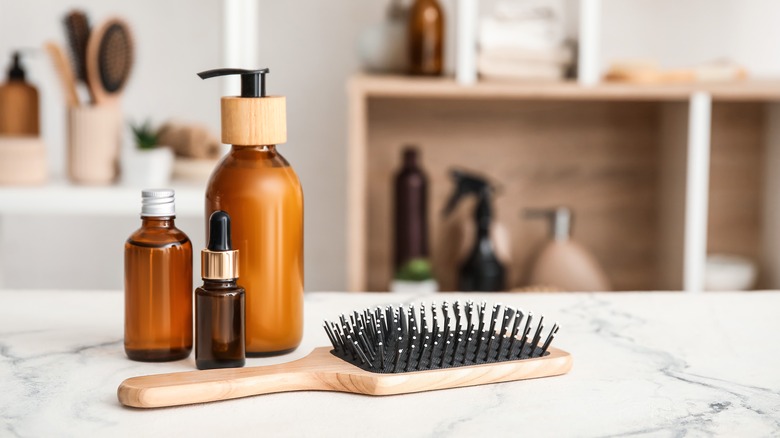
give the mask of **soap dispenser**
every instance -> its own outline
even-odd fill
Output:
[[[530,272],[530,284],[536,286],[550,286],[569,291],[607,291],[611,289],[609,281],[603,269],[592,254],[584,247],[570,238],[573,219],[573,214],[569,208],[563,207],[548,209],[529,209],[525,211],[525,218],[539,218],[546,219],[550,222],[551,235],[550,240],[541,249],[533,262]]]
[[[13,53],[11,65],[8,71],[6,83],[0,85],[0,135],[17,136],[39,136],[39,96],[36,88],[26,81],[26,73],[21,62],[21,52],[17,51]]]
[[[452,170],[451,175],[456,184],[455,189],[444,210],[445,218],[449,216],[465,196],[474,196],[476,200],[476,205],[473,211],[474,230],[472,243],[466,256],[459,265],[457,287],[461,291],[501,291],[506,289],[507,283],[507,276],[505,264],[499,257],[499,248],[506,245],[497,244],[496,237],[501,235],[501,241],[506,234],[502,233],[498,234],[494,232],[495,224],[493,218],[492,198],[495,190],[487,180],[481,176],[457,170]]]
[[[242,286],[246,289],[245,337],[247,358],[288,353],[299,346],[303,333],[303,193],[298,177],[288,162],[277,150],[277,145],[287,142],[285,96],[266,96],[265,77],[269,70],[218,69],[198,73],[202,79],[238,74],[241,78],[241,95],[221,97],[221,137],[223,143],[232,145],[230,150],[213,171],[206,189],[205,202],[206,217],[219,210],[227,212],[232,220],[232,235],[235,248],[240,253],[239,264]]]

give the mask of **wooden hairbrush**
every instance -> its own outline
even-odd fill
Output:
[[[128,25],[120,19],[113,18],[106,21],[91,32],[88,40],[86,56],[86,67],[87,81],[93,102],[97,104],[117,101],[120,94],[127,83],[132,68],[134,57],[134,48],[132,36]]]
[[[543,316],[533,328],[533,314],[497,304],[487,315],[485,304],[455,302],[452,306],[445,302],[440,309],[433,305],[428,313],[422,304],[418,313],[414,306],[378,308],[341,316],[338,322],[325,322],[325,329],[334,348],[320,347],[304,358],[285,364],[260,367],[221,369],[164,374],[131,378],[123,381],[118,390],[119,401],[124,405],[142,408],[154,408],[207,402],[289,391],[334,391],[373,395],[391,395],[553,376],[567,373],[571,369],[573,361],[570,353],[549,347],[559,328],[556,322],[543,341]]]
[[[63,20],[66,28],[66,34],[70,48],[70,53],[76,78],[85,83],[87,82],[87,72],[86,61],[87,49],[90,33],[89,21],[86,13],[80,10],[72,10],[67,14]]]

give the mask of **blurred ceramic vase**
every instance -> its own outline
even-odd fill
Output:
[[[140,149],[134,148],[126,150],[122,157],[121,164],[121,181],[123,185],[135,187],[159,187],[169,185],[172,173],[174,160],[174,155],[172,151],[169,147],[161,146],[151,149]]]
[[[392,0],[389,6],[386,19],[366,29],[359,38],[358,53],[362,66],[366,71],[378,73],[404,73],[407,69],[407,10],[402,4],[400,0]]]

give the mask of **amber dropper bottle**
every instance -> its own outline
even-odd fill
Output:
[[[232,249],[230,216],[225,211],[215,211],[209,218],[209,236],[208,247],[201,252],[203,286],[195,290],[196,314],[196,343],[195,352],[197,369],[204,369],[242,367],[245,363],[245,290],[236,284],[238,277],[238,251]]]
[[[188,357],[192,349],[192,245],[187,235],[175,227],[174,191],[169,189],[148,189],[142,191],[141,227],[128,238],[125,245],[125,325],[124,348],[129,359],[141,361],[171,361]]]

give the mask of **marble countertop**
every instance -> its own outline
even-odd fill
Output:
[[[307,392],[274,394],[208,404],[152,410],[126,409],[116,401],[116,388],[122,380],[131,376],[194,370],[194,359],[158,364],[131,362],[122,353],[123,301],[121,292],[27,291],[0,291],[0,437],[82,436],[324,436],[484,436],[488,434],[545,436],[684,435],[766,436],[780,433],[780,348],[776,339],[780,331],[780,292],[688,294],[676,293],[550,294],[437,294],[435,300],[462,298],[500,302],[541,313],[562,325],[554,345],[573,353],[574,369],[566,376],[389,397],[373,397],[341,393]],[[306,356],[314,347],[329,344],[320,322],[346,311],[381,304],[394,304],[416,300],[410,295],[386,294],[307,293],[306,300],[306,329],[303,343],[296,352],[282,357],[246,360],[249,367],[284,362]]]

